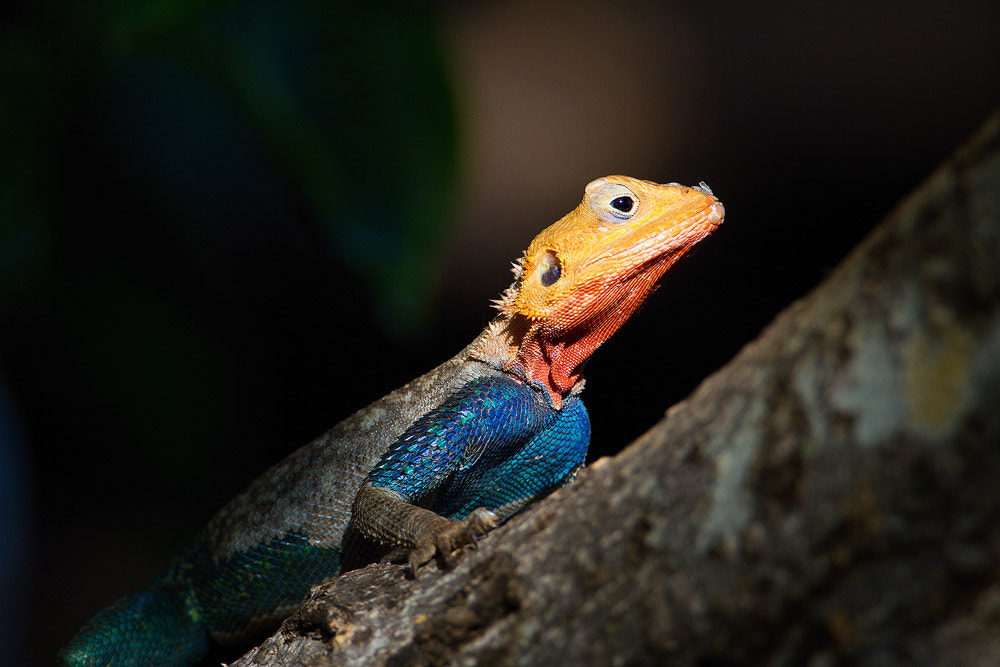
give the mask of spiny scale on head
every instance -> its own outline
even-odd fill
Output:
[[[506,288],[501,297],[490,302],[501,314],[509,316],[513,314],[513,306],[518,294],[523,276],[523,264],[525,260],[525,256],[521,256],[517,261],[511,262],[511,272],[515,275],[515,280],[510,286]]]
[[[490,332],[491,336],[496,337],[506,332],[506,325],[501,319],[497,319],[492,321],[488,324],[488,328]]]

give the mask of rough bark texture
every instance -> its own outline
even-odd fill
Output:
[[[373,664],[660,664],[995,664],[1000,658],[1000,114],[895,211],[815,291],[786,310],[752,343],[630,448],[585,470],[579,480],[495,531],[447,573],[432,564],[408,581],[401,565],[373,565],[320,588],[277,634],[235,664],[247,666]],[[848,196],[858,184],[832,184],[829,196]]]

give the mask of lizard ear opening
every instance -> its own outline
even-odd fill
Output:
[[[548,287],[554,284],[561,278],[562,272],[561,263],[555,252],[549,250],[544,254],[539,263],[539,280],[544,287]]]

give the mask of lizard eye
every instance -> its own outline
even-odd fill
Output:
[[[539,279],[543,286],[548,287],[556,283],[561,278],[561,264],[558,258],[554,252],[548,251],[542,258],[539,264],[541,271]]]
[[[616,183],[607,183],[591,195],[592,207],[601,219],[608,222],[619,222],[630,219],[636,214],[639,208],[639,199],[633,192],[623,185]]]
[[[631,197],[623,196],[615,199],[611,202],[611,206],[622,213],[631,213],[635,205],[634,201]]]

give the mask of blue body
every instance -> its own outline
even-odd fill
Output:
[[[590,437],[590,426],[585,407],[577,395],[570,397],[560,411],[540,402],[536,391],[511,378],[491,376],[469,383],[440,406],[413,424],[367,476],[372,484],[394,490],[411,503],[429,508],[447,518],[460,519],[481,506],[496,511],[504,518],[514,512],[503,512],[504,508],[513,507],[515,511],[533,499],[564,483],[583,463]]]
[[[91,619],[59,656],[66,666],[192,665],[209,649],[209,638],[226,643],[239,643],[279,621],[307,596],[310,587],[337,576],[343,560],[339,545],[322,548],[303,526],[315,525],[316,517],[329,515],[329,529],[342,535],[348,518],[327,509],[331,491],[353,495],[357,489],[345,481],[356,476],[353,470],[323,470],[326,476],[339,474],[342,480],[323,478],[322,488],[311,488],[316,482],[315,471],[302,467],[301,484],[289,484],[287,468],[269,473],[251,487],[274,495],[276,504],[284,504],[285,524],[265,526],[272,537],[219,558],[203,536],[144,591],[121,599]],[[584,461],[590,435],[589,417],[578,395],[570,395],[557,411],[543,392],[505,374],[490,374],[466,383],[404,430],[367,474],[366,481],[396,491],[410,503],[430,509],[450,519],[461,519],[480,506],[494,511],[504,519],[556,487],[567,483]],[[372,445],[359,440],[348,444],[359,449]],[[303,456],[298,460],[309,462],[322,456]],[[247,533],[261,528],[247,525]]]

